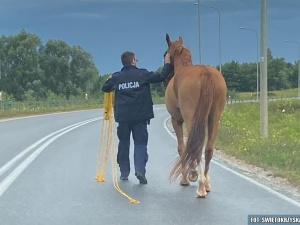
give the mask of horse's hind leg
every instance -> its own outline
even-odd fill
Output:
[[[206,185],[206,178],[203,171],[202,160],[201,161],[202,155],[203,154],[199,155],[197,163],[198,163],[199,179],[199,184],[198,189],[196,193],[197,193],[197,197],[200,198],[205,198],[206,194],[207,196]]]
[[[180,158],[183,154],[185,150],[184,138],[183,133],[183,120],[179,120],[172,117],[171,119],[174,130],[177,138],[178,144],[178,152],[180,156]],[[180,185],[184,186],[188,186],[190,184],[188,179],[187,176],[187,170],[185,165],[182,165],[182,178],[180,182]]]
[[[214,143],[217,136],[218,127],[219,123],[220,115],[221,114],[217,113],[214,115],[210,115],[208,119],[208,137],[207,144],[205,150],[205,164],[204,175],[206,179],[205,184],[206,191],[209,192],[211,191],[211,187],[209,173],[209,168],[210,162],[213,156],[214,147]]]
[[[197,192],[197,197],[205,197],[207,193],[211,191],[211,187],[209,174],[208,174],[210,162],[212,158],[214,149],[214,143],[217,135],[217,131],[220,117],[220,114],[215,112],[216,113],[210,113],[209,118],[208,116],[207,133],[207,141],[205,149],[205,167],[203,172],[203,169],[201,161],[202,157],[201,154],[198,159],[199,180],[199,186]]]

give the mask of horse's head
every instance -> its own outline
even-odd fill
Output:
[[[166,34],[166,39],[168,46],[168,48],[165,53],[164,56],[165,58],[166,53],[169,53],[170,55],[171,60],[171,64],[173,67],[173,69],[169,76],[168,76],[164,82],[164,85],[166,88],[169,82],[172,78],[174,75],[174,59],[175,55],[181,52],[182,52],[183,48],[183,40],[180,36],[179,39],[177,41],[171,42],[170,38],[168,34]]]
[[[183,45],[183,41],[182,37],[179,36],[179,39],[175,41],[172,42],[170,39],[169,35],[167,33],[166,35],[166,39],[168,47],[167,52],[171,55],[171,59],[175,59],[173,58],[178,54],[182,53],[183,49],[184,49]]]
[[[166,39],[168,47],[166,51],[167,54],[167,51],[170,55],[171,61],[171,63],[173,67],[173,71],[169,77],[167,79],[165,83],[169,84],[168,83],[168,82],[174,75],[176,71],[182,67],[187,66],[192,64],[191,54],[189,50],[183,46],[183,41],[182,37],[179,36],[179,39],[175,41],[171,41],[169,36],[170,35],[166,34]]]
[[[172,42],[168,34],[166,34],[166,39],[168,47],[167,52],[170,54],[171,58],[171,64],[175,66],[176,68],[176,63],[178,67],[190,65],[192,64],[192,60],[191,53],[189,49],[183,46],[183,41],[182,37],[179,36],[179,39],[175,41]]]

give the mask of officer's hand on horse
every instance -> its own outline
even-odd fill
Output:
[[[171,61],[170,58],[170,54],[168,53],[167,52],[164,58],[164,60],[165,64],[169,63],[169,65]]]

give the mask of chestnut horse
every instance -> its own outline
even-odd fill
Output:
[[[202,65],[192,65],[191,51],[183,46],[183,40],[180,36],[178,40],[172,42],[168,34],[166,34],[166,39],[168,46],[167,52],[171,55],[171,63],[174,67],[173,76],[169,81],[166,88],[165,97],[165,101],[167,109],[170,114],[173,127],[175,131],[178,143],[178,149],[179,157],[173,166],[169,177],[173,180],[182,175],[180,184],[184,186],[190,185],[190,181],[199,180],[199,185],[197,191],[197,197],[205,197],[207,192],[211,191],[211,187],[208,173],[209,169],[209,165],[213,155],[214,147],[214,143],[216,139],[219,121],[226,102],[227,89],[225,81],[221,73],[216,69],[210,66]],[[204,172],[201,164],[202,150],[205,146],[205,167]],[[183,123],[185,123],[187,131],[187,141],[185,147],[183,133]],[[195,169],[198,165],[198,171]]]

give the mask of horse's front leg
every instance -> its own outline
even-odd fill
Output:
[[[172,117],[171,121],[177,138],[178,146],[178,153],[181,158],[185,150],[184,138],[183,131],[183,120],[179,120]],[[188,179],[186,165],[182,164],[182,178],[179,185],[186,186],[190,185],[190,183]]]
[[[185,171],[187,172],[184,173],[188,175],[188,180],[192,182],[193,182],[197,181],[198,177],[198,172],[196,168],[197,168],[198,162],[195,162],[193,163],[187,166],[189,166],[189,172]],[[186,120],[186,125],[187,133],[189,133],[192,125],[192,120],[191,118],[186,116],[185,122]],[[186,170],[186,166],[182,166],[185,168]]]

